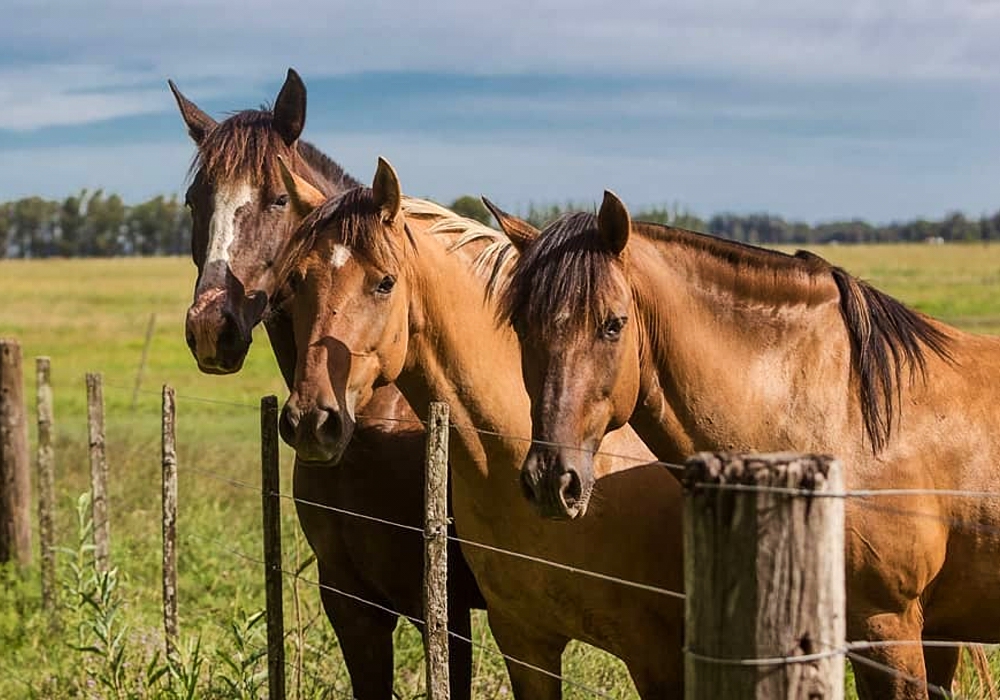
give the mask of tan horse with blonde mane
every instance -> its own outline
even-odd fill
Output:
[[[299,454],[314,459],[337,454],[339,441],[317,439],[314,424],[338,423],[340,440],[348,438],[351,412],[362,409],[374,385],[394,381],[419,413],[434,399],[449,402],[453,424],[451,459],[455,523],[468,561],[485,596],[491,629],[507,660],[514,693],[518,699],[543,700],[561,698],[561,655],[569,639],[579,639],[623,658],[643,699],[682,698],[683,601],[649,586],[678,592],[682,585],[680,486],[666,471],[645,463],[652,456],[630,431],[609,434],[600,445],[611,452],[635,456],[631,459],[597,457],[604,475],[577,505],[581,513],[589,507],[589,515],[573,525],[539,519],[521,494],[517,474],[528,448],[529,404],[521,377],[520,354],[514,333],[496,326],[486,287],[503,280],[505,263],[514,254],[503,235],[422,200],[404,199],[393,169],[381,159],[372,189],[360,188],[329,200],[289,175],[285,184],[304,211],[317,207],[301,224],[279,276],[288,276],[291,295],[282,307],[292,318],[300,353],[293,390],[283,412],[283,435]],[[646,585],[643,589],[487,549],[475,542]]]
[[[588,453],[606,432],[629,422],[663,460],[678,461],[700,450],[827,452],[843,458],[848,486],[854,489],[917,489],[989,492],[997,497],[969,497],[946,492],[847,499],[848,636],[878,642],[931,639],[1000,642],[1000,341],[961,332],[920,314],[809,252],[792,256],[673,228],[632,222],[623,203],[608,192],[598,214],[567,214],[539,233],[523,221],[496,211],[503,228],[528,243],[502,295],[502,321],[512,323],[519,336],[532,408],[534,444],[522,468],[527,495],[546,516],[565,517],[595,475]],[[913,642],[872,648],[865,655],[901,673],[855,664],[859,695],[875,700],[928,697],[924,679],[949,690],[960,651],[956,648],[922,648]]]
[[[201,370],[215,375],[238,372],[250,347],[252,329],[263,320],[277,363],[290,387],[298,354],[289,318],[269,304],[278,291],[273,262],[289,240],[297,220],[278,170],[279,157],[301,177],[327,193],[339,192],[358,184],[335,163],[299,137],[305,122],[306,90],[296,71],[290,70],[272,109],[240,111],[217,123],[169,83],[198,154],[186,200],[192,216],[192,257],[199,271],[193,301],[186,318],[186,336]],[[391,700],[393,693],[393,633],[400,615],[423,619],[423,539],[419,531],[407,530],[350,515],[354,512],[420,528],[423,520],[423,429],[395,386],[380,387],[369,407],[378,418],[361,418],[337,465],[296,460],[293,489],[300,525],[317,558],[321,601],[337,636],[351,680],[353,697],[363,700]],[[451,698],[470,698],[472,667],[471,645],[460,638],[471,635],[470,608],[486,605],[457,546],[451,546],[448,587],[451,637],[450,662]]]

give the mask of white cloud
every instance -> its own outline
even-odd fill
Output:
[[[201,77],[270,80],[289,63],[314,76],[368,70],[430,70],[468,72],[635,72],[708,71],[729,75],[828,80],[994,78],[1000,76],[1000,11],[996,3],[969,1],[858,0],[842,2],[823,0],[706,0],[602,2],[595,0],[507,0],[501,3],[473,3],[463,0],[420,3],[380,0],[365,3],[312,0],[275,5],[268,0],[148,0],[139,5],[121,0],[39,2],[19,0],[0,34],[1,43],[15,48],[52,50],[64,61],[143,65],[149,73],[191,79]]]

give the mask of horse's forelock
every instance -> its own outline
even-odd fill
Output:
[[[619,257],[607,249],[597,229],[597,216],[589,213],[575,213],[562,216],[546,228],[535,242],[523,253],[499,298],[498,315],[500,321],[510,323],[516,327],[531,327],[533,332],[544,336],[554,329],[559,318],[559,332],[574,334],[596,328],[602,320],[599,315],[607,312],[612,301],[621,291],[616,281],[615,266],[621,264]]]
[[[246,180],[256,184],[274,175],[269,164],[275,162],[277,156],[290,157],[291,150],[272,127],[273,115],[268,109],[247,110],[233,114],[212,129],[200,144],[189,174],[194,174],[201,169],[212,182],[230,182],[238,180]]]

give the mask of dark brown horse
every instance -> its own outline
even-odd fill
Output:
[[[590,513],[573,524],[539,519],[521,495],[517,474],[528,448],[529,404],[521,377],[520,352],[513,332],[497,326],[485,290],[504,276],[504,263],[514,254],[506,237],[430,202],[402,197],[392,166],[380,160],[373,188],[358,188],[323,203],[323,197],[298,198],[298,177],[287,175],[292,199],[317,208],[301,225],[278,276],[288,273],[292,292],[287,302],[298,344],[309,349],[300,356],[294,386],[283,413],[284,435],[300,454],[319,459],[339,453],[352,428],[350,413],[363,407],[374,385],[393,380],[418,411],[432,400],[447,400],[452,410],[451,460],[455,521],[465,554],[488,603],[490,626],[502,652],[520,661],[507,663],[515,698],[551,700],[561,697],[561,653],[570,639],[579,639],[615,654],[625,662],[643,699],[683,698],[683,605],[677,597],[649,587],[679,592],[682,581],[679,483],[664,470],[647,462],[651,454],[628,427],[608,435],[602,442],[610,452],[632,458],[598,457],[604,475],[577,505]],[[646,585],[644,589],[513,556],[490,548],[500,548]],[[336,424],[339,428],[320,437],[312,426]]]
[[[587,452],[609,430],[629,421],[661,459],[675,461],[700,450],[770,451],[795,450],[833,453],[844,459],[849,488],[967,490],[1000,494],[1000,341],[961,332],[915,311],[810,253],[787,255],[673,228],[633,222],[618,197],[606,192],[599,214],[567,214],[539,233],[523,222],[496,210],[502,225],[529,241],[503,294],[501,319],[512,322],[519,336],[530,395],[535,443],[521,470],[527,494],[545,515],[564,517],[576,498],[564,485],[581,481],[584,489],[597,475]],[[847,500],[847,561],[848,634],[852,639],[884,642],[930,639],[1000,642],[1000,498],[969,498],[942,492]],[[905,674],[900,675],[855,665],[859,693],[869,699],[927,698],[924,680],[949,689],[959,655],[958,648],[925,648],[912,643],[876,648],[868,656]]]
[[[192,255],[199,272],[194,301],[187,315],[187,340],[203,372],[228,373],[239,371],[250,344],[252,328],[263,319],[285,381],[291,386],[298,354],[287,315],[268,309],[276,290],[272,264],[290,236],[295,218],[276,168],[279,156],[313,187],[332,194],[356,183],[337,164],[298,138],[305,122],[306,92],[300,77],[291,69],[272,109],[242,111],[218,124],[170,84],[188,131],[199,149],[186,199],[193,218]],[[300,523],[317,559],[324,608],[340,642],[356,698],[386,700],[392,697],[393,656],[392,635],[398,617],[374,606],[381,606],[421,620],[422,614],[423,541],[420,534],[323,509],[323,505],[414,526],[423,524],[423,432],[412,411],[393,386],[378,389],[368,411],[371,419],[359,418],[357,430],[338,465],[295,461],[294,496],[319,506],[295,502]],[[449,573],[450,627],[458,634],[469,638],[471,608],[485,605],[458,547],[452,546]],[[470,698],[471,646],[452,638],[451,651],[452,698]],[[371,606],[352,599],[350,595],[369,601]]]

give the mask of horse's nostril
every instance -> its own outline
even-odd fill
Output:
[[[235,345],[238,339],[238,335],[235,326],[232,322],[227,320],[218,334],[217,342],[220,347],[229,347]]]
[[[322,440],[330,442],[335,442],[340,438],[342,431],[342,422],[338,411],[329,407],[320,409],[316,425],[317,436]]]
[[[529,473],[527,469],[522,469],[520,473],[519,481],[522,493],[528,501],[532,501],[536,500],[536,496]]]
[[[293,447],[295,446],[295,440],[297,429],[300,419],[299,411],[286,403],[279,418],[279,432],[283,440],[288,444]]]
[[[575,470],[570,469],[560,476],[560,492],[567,506],[573,506],[579,501],[582,495],[582,484],[578,474]]]

